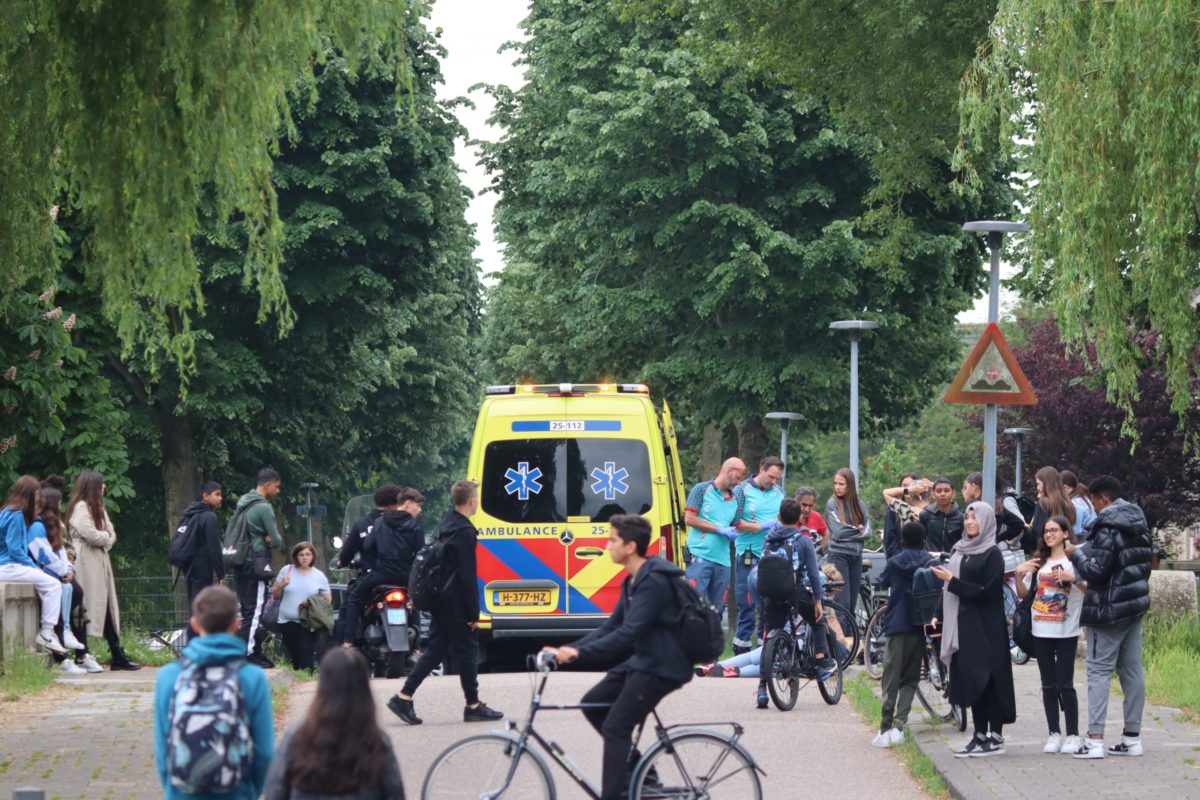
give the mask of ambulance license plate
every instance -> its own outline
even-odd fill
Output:
[[[548,606],[551,602],[551,592],[547,590],[510,590],[510,591],[497,591],[495,602],[497,606]]]
[[[387,608],[386,621],[388,625],[407,625],[407,611],[403,608]]]

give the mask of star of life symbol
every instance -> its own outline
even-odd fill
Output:
[[[605,462],[603,471],[598,466],[592,470],[591,477],[596,480],[591,486],[593,493],[598,495],[603,494],[604,498],[610,501],[615,500],[617,494],[624,494],[628,492],[629,487],[625,480],[630,476],[625,468],[616,469],[615,462]]]
[[[531,471],[528,462],[519,462],[515,470],[511,468],[507,469],[504,475],[509,482],[505,487],[506,494],[517,494],[519,501],[527,501],[531,494],[539,494],[543,487],[539,481],[542,476],[540,468],[534,467]]]

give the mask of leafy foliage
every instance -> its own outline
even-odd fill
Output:
[[[1135,430],[1140,442],[1135,454],[1120,436],[1125,415],[1121,408],[1108,401],[1101,376],[1093,367],[1098,354],[1090,347],[1081,354],[1063,345],[1058,322],[1052,316],[1024,321],[1028,338],[1025,346],[1014,346],[1014,353],[1038,394],[1038,405],[1001,409],[1001,427],[1021,425],[1036,428],[1036,433],[1025,438],[1023,457],[1026,493],[1032,493],[1032,474],[1043,464],[1075,471],[1084,483],[1101,474],[1116,475],[1130,496],[1143,506],[1152,525],[1171,521],[1187,525],[1200,519],[1200,457],[1186,447],[1186,435],[1175,423],[1172,408],[1172,393],[1165,365],[1151,366],[1139,373],[1133,407]],[[1200,421],[1200,381],[1193,381],[1188,393],[1188,425],[1194,428]],[[1141,333],[1135,340],[1144,358],[1150,359],[1158,346],[1155,333]],[[1013,442],[1000,441],[1000,455],[1011,463]]]
[[[1200,137],[1195,121],[1200,111],[1200,17],[1193,3],[1063,3],[1056,0],[1000,0],[988,43],[967,77],[962,105],[964,138],[963,164],[972,151],[992,146],[998,129],[1000,145],[1022,157],[1021,167],[1031,173],[1032,277],[1053,272],[1051,295],[1063,334],[1077,346],[1085,342],[1104,372],[1108,394],[1127,411],[1123,434],[1136,433],[1140,378],[1144,366],[1163,359],[1173,412],[1183,421],[1189,418],[1200,330],[1191,300],[1200,278],[1196,199],[1200,184],[1196,167]],[[1131,325],[1157,331],[1152,348],[1129,335]]]
[[[529,83],[518,91],[493,86],[504,138],[483,148],[499,194],[495,223],[509,259],[488,308],[488,359],[503,377],[554,381],[636,377],[647,381],[690,419],[693,424],[754,421],[771,408],[801,411],[817,426],[830,427],[844,418],[848,395],[848,341],[827,327],[832,320],[867,316],[884,324],[864,342],[863,379],[871,415],[885,424],[920,405],[947,373],[955,316],[979,290],[979,246],[959,231],[959,220],[975,209],[960,197],[946,210],[916,199],[905,206],[915,221],[913,234],[893,260],[878,261],[863,256],[874,237],[853,225],[874,185],[868,158],[872,141],[838,130],[814,98],[750,76],[745,69],[714,61],[694,31],[695,14],[619,17],[620,2],[535,2],[525,25],[529,37],[519,48]]]
[[[37,279],[48,284],[56,266],[51,208],[63,189],[88,226],[88,277],[127,354],[136,349],[151,368],[165,355],[181,369],[191,364],[198,338],[191,322],[204,308],[201,270],[191,244],[204,227],[199,210],[207,200],[217,229],[232,219],[241,220],[244,239],[237,279],[258,293],[257,321],[274,316],[285,331],[292,319],[279,269],[284,245],[270,170],[281,135],[289,130],[288,92],[314,89],[313,65],[324,57],[330,41],[358,65],[363,54],[382,53],[380,68],[399,78],[404,72],[405,29],[425,4],[379,0],[214,3],[197,0],[110,0],[106,2],[63,3],[52,0],[15,0],[0,5],[0,106],[6,119],[0,127],[0,183],[6,187],[6,202],[0,205],[0,279],[16,275],[23,266]]]

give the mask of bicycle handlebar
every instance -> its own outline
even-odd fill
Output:
[[[554,651],[543,650],[529,657],[528,664],[532,670],[545,673],[556,670],[558,666],[556,655]]]

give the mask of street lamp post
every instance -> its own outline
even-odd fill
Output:
[[[834,322],[829,325],[830,330],[843,330],[849,332],[851,344],[851,359],[850,363],[851,375],[850,418],[850,468],[857,480],[859,476],[859,426],[858,355],[858,343],[862,332],[879,328],[879,322],[865,320],[843,320]]]
[[[306,512],[305,516],[306,524],[306,541],[313,542],[312,534],[313,534],[312,526],[313,512],[313,490],[319,488],[319,483],[305,483],[300,486],[306,493]]]
[[[779,420],[781,427],[780,459],[784,462],[784,468],[783,477],[780,482],[781,489],[785,489],[786,471],[788,461],[787,450],[788,432],[791,421],[799,421],[804,419],[803,415],[795,412],[768,412],[764,417],[769,420]]]
[[[987,220],[966,222],[961,229],[968,232],[987,233],[991,258],[990,263],[988,322],[993,323],[999,320],[1000,256],[1003,238],[1006,233],[1021,233],[1030,231],[1025,223],[1008,221]],[[996,448],[997,444],[998,407],[995,403],[985,404],[984,425],[984,438],[983,501],[994,505],[997,464]]]
[[[1035,429],[1024,427],[1014,427],[1004,429],[1004,435],[1010,435],[1015,437],[1015,464],[1014,487],[1019,495],[1021,494],[1022,456],[1022,442],[1024,436],[1034,433]]]

